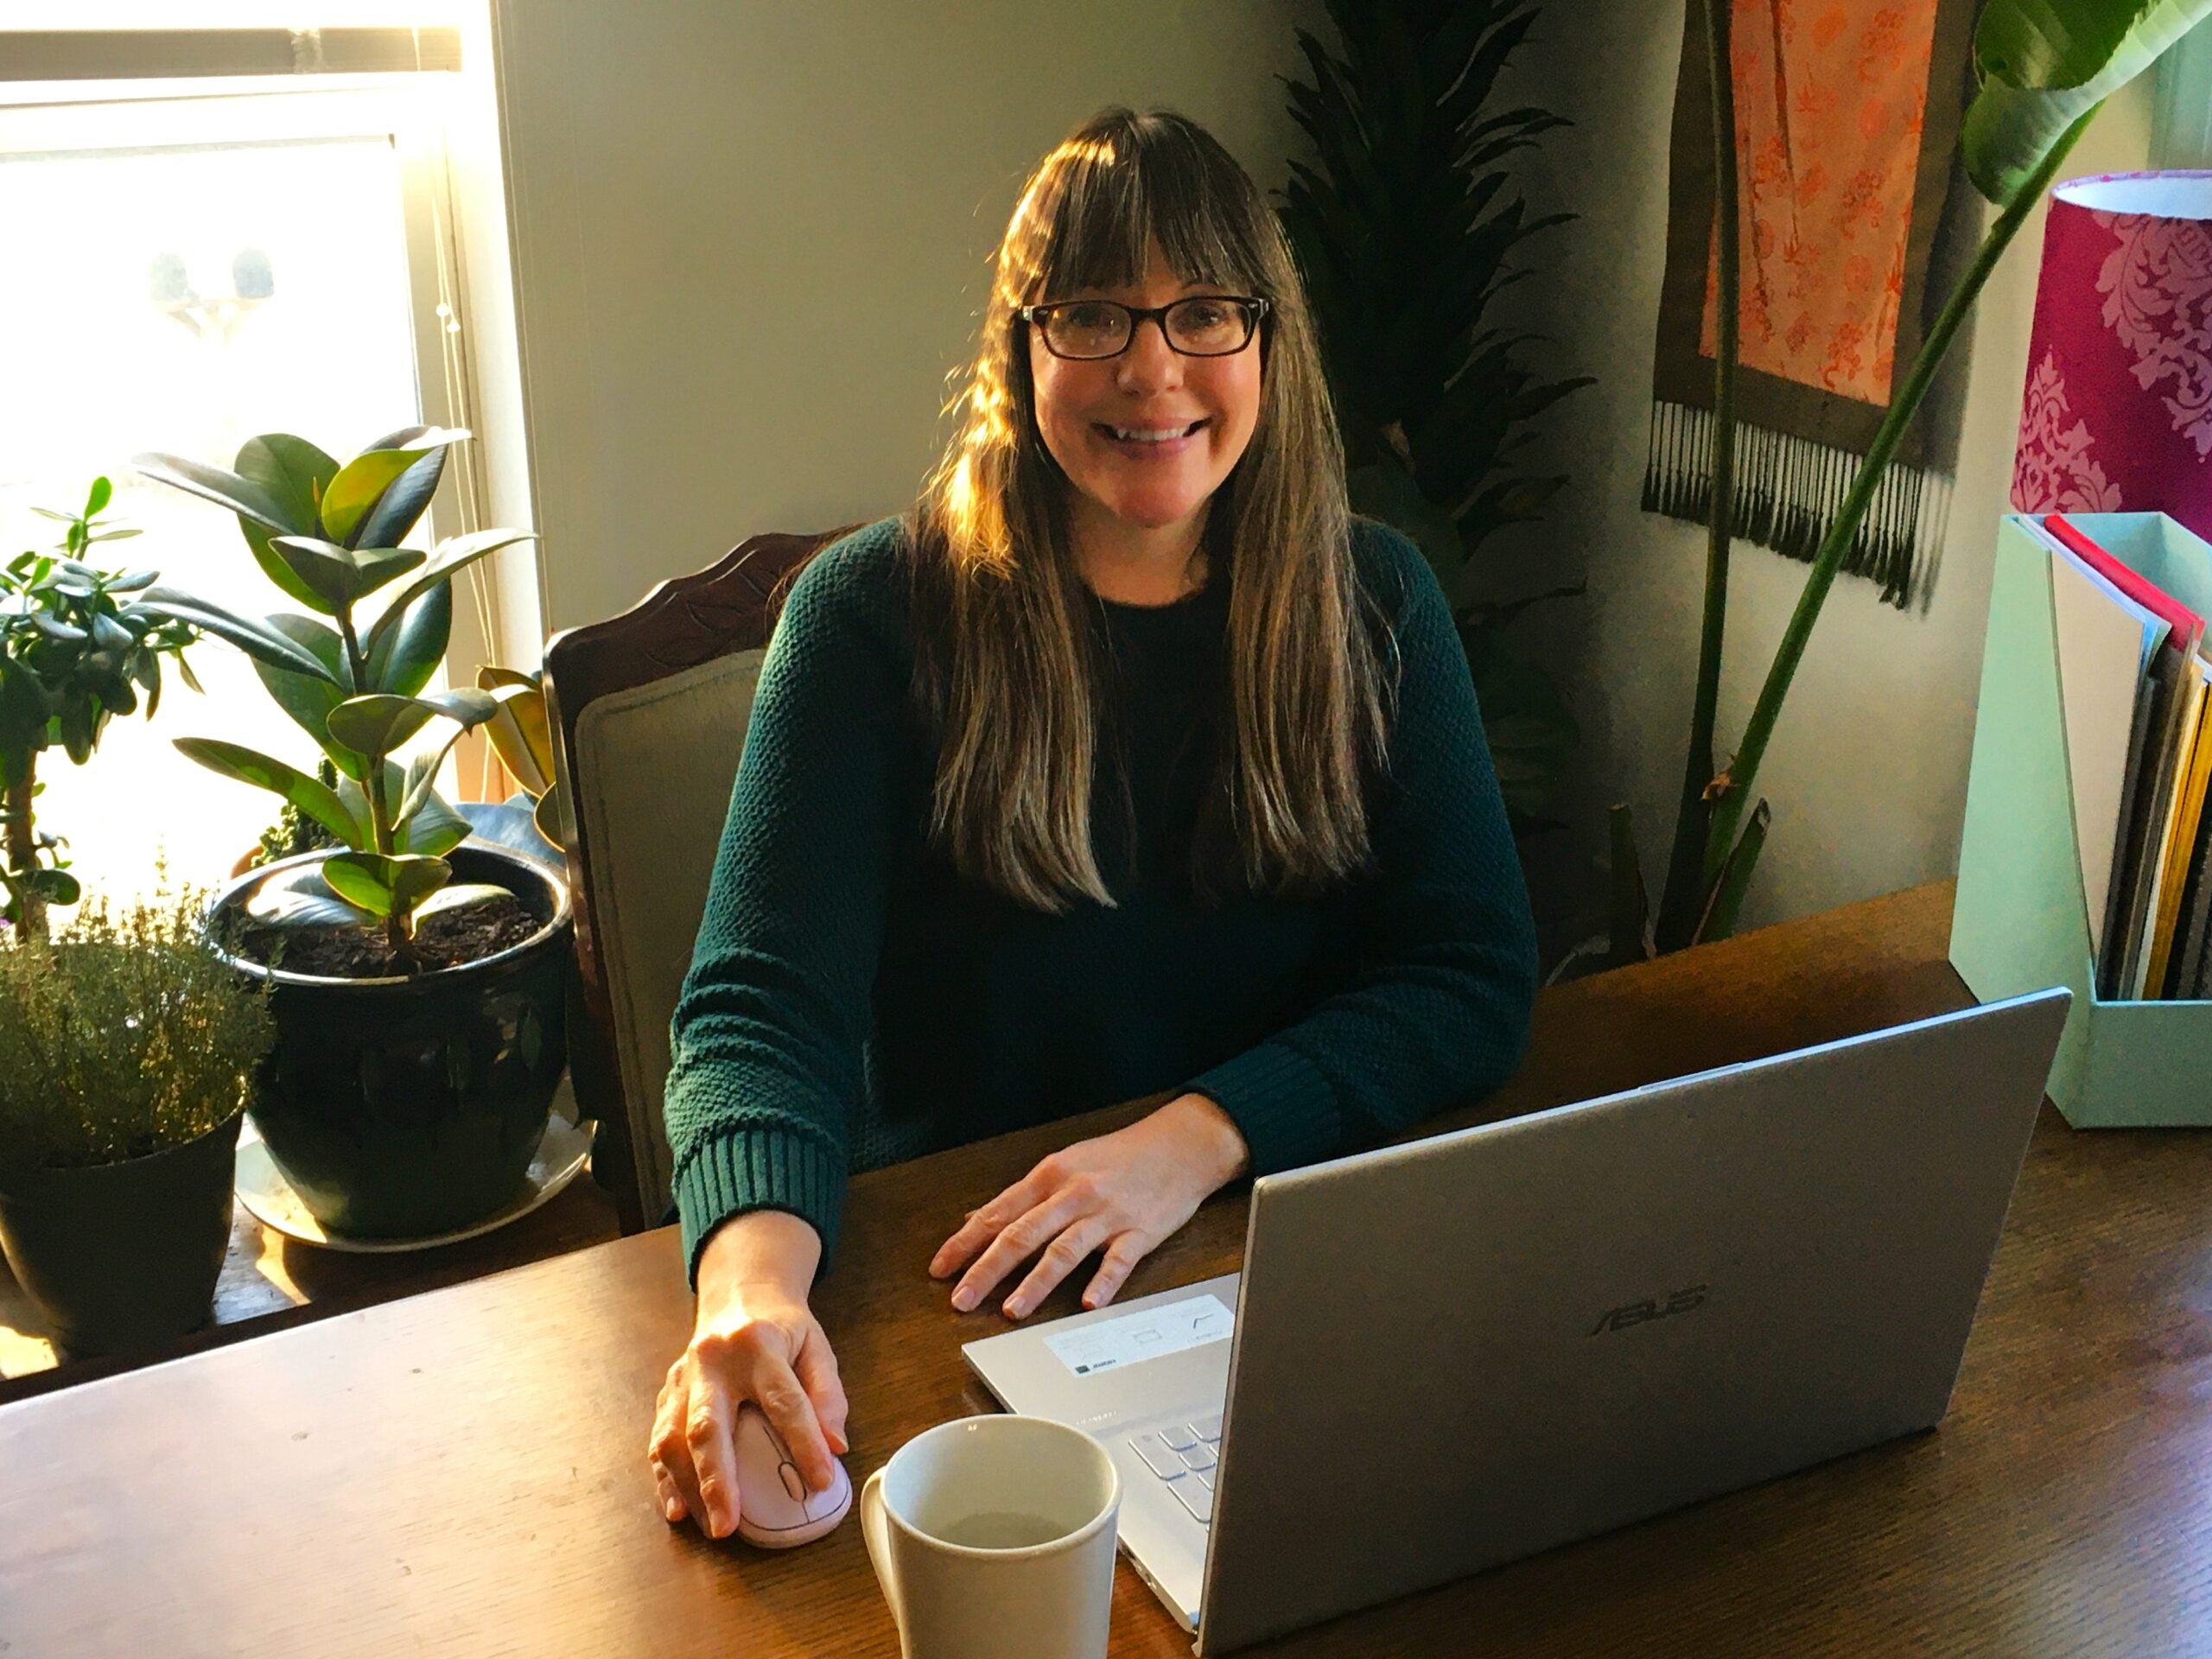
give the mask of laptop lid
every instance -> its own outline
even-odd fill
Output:
[[[2070,998],[2057,989],[1260,1179],[1253,1192],[1202,1603],[1199,1652],[1219,1653],[1933,1425],[1944,1413]]]

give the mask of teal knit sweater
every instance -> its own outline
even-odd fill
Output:
[[[793,586],[766,658],[691,966],[673,1017],[664,1111],[688,1264],[723,1218],[760,1207],[796,1212],[833,1249],[847,1177],[858,1171],[1161,1090],[1197,1091],[1218,1103],[1243,1134],[1254,1177],[1354,1150],[1496,1088],[1524,1054],[1537,970],[1530,908],[1462,651],[1441,589],[1416,548],[1392,530],[1355,520],[1355,567],[1394,627],[1398,690],[1387,776],[1369,791],[1374,874],[1303,902],[1244,893],[1201,906],[1181,875],[1207,774],[1193,743],[1224,651],[1229,576],[1164,607],[1096,601],[1116,676],[1104,726],[1120,734],[1112,785],[1097,789],[1093,843],[1116,906],[1080,900],[1055,918],[963,880],[924,842],[935,754],[908,696],[914,661],[903,532],[888,518],[845,537],[813,559]]]

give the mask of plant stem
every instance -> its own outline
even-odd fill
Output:
[[[1715,392],[1712,417],[1713,452],[1707,557],[1699,661],[1692,723],[1671,854],[1656,932],[1657,949],[1669,951],[1688,943],[1700,912],[1707,884],[1701,879],[1710,806],[1705,791],[1714,773],[1713,739],[1723,652],[1733,508],[1734,410],[1739,338],[1740,240],[1736,120],[1732,81],[1732,0],[1705,0],[1713,132],[1717,246]]]
[[[2063,135],[2003,208],[1985,237],[1972,264],[1942,308],[1894,399],[1822,544],[1770,669],[1735,758],[1723,780],[1715,779],[1718,799],[1707,838],[1703,871],[1707,886],[1717,878],[1732,849],[1766,747],[1821,606],[1869,505],[1887,462],[1918,408],[1951,341],[2002,255],[2101,105],[2092,106]]]
[[[350,606],[341,606],[335,613],[334,619],[337,623],[346,659],[348,683],[346,690],[349,696],[357,694],[366,682],[366,663],[353,621]]]
[[[369,808],[374,851],[388,856],[396,849],[390,804],[385,799],[384,785],[385,755],[378,753],[369,756],[363,780],[364,794]],[[366,663],[353,625],[350,605],[340,605],[335,614],[347,665],[349,695],[355,693],[366,683]]]
[[[35,783],[35,751],[24,751],[17,759],[17,765],[9,769],[4,798],[5,845],[9,870],[16,876],[29,876],[37,868],[37,842],[34,823],[33,793]],[[28,886],[18,888],[23,937],[43,941],[49,934],[45,897]]]

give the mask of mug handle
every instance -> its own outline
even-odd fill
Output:
[[[903,1640],[906,1620],[899,1588],[885,1510],[885,1501],[881,1494],[882,1470],[879,1469],[870,1474],[861,1488],[858,1507],[864,1541],[880,1585]]]

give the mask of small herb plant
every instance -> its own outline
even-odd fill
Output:
[[[178,739],[177,747],[213,771],[272,791],[344,844],[309,876],[272,895],[254,918],[266,927],[382,925],[394,958],[410,972],[423,965],[414,941],[417,923],[435,912],[493,901],[505,891],[483,883],[454,886],[444,854],[467,836],[467,824],[433,790],[437,768],[461,734],[493,718],[500,705],[491,692],[469,687],[423,695],[449,642],[454,574],[530,533],[497,528],[447,539],[430,550],[401,547],[435,493],[449,447],[467,433],[416,426],[386,435],[342,465],[308,441],[282,433],[249,439],[231,472],[177,457],[143,454],[133,462],[142,473],[233,510],[252,556],[276,587],[307,610],[245,619],[203,601],[172,596],[172,612],[245,649],[275,701],[319,746],[338,773],[334,786],[269,755],[212,738]],[[452,722],[445,741],[403,766],[391,756],[435,719]],[[372,620],[362,604],[379,594],[385,598]]]
[[[253,1072],[275,1040],[264,991],[207,950],[201,923],[207,895],[192,888],[172,896],[164,874],[156,895],[115,912],[104,896],[94,895],[51,940],[20,935],[0,952],[0,1167],[75,1167],[114,1163],[181,1145],[212,1129],[245,1104]]]

